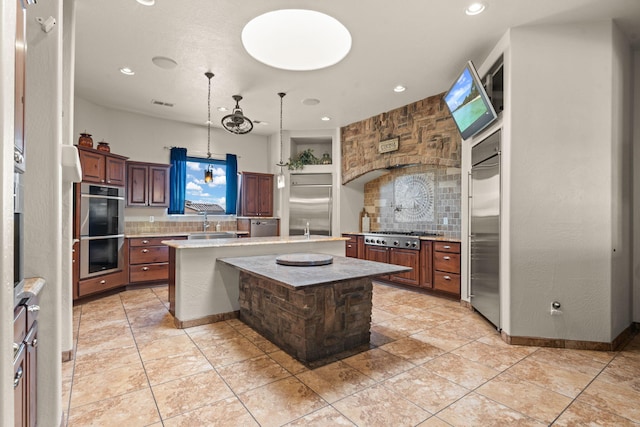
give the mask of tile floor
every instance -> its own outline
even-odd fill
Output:
[[[171,315],[167,312],[167,287],[127,291],[74,307],[75,360],[63,364],[63,398],[69,426],[371,426],[426,426],[563,425],[620,426],[640,424],[640,335],[621,351],[615,353],[512,346],[506,345],[483,319],[452,301],[375,283],[371,347],[366,351],[341,357],[319,366],[304,367],[240,321],[234,320],[181,330],[173,328]]]

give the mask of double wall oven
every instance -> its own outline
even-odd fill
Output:
[[[86,183],[81,183],[80,190],[80,278],[83,279],[124,269],[123,249],[124,245],[124,209],[125,199],[124,188]]]

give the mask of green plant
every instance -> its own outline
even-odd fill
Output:
[[[302,169],[304,165],[308,165],[319,164],[320,160],[313,153],[313,149],[306,149],[298,154],[295,158],[289,158],[288,167],[289,170],[293,170]]]

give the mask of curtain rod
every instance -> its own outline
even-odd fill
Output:
[[[190,152],[191,153],[201,156],[205,156],[205,159],[207,154],[206,152],[196,151],[188,151],[188,156]],[[213,157],[217,157],[226,158],[226,154],[215,153],[211,153],[212,158]],[[173,148],[182,148],[184,147],[170,146],[164,146],[164,150],[169,150]],[[237,155],[237,158],[242,158],[242,156]]]

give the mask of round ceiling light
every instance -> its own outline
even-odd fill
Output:
[[[485,10],[486,6],[484,3],[480,2],[475,2],[471,4],[464,10],[466,14],[471,16],[480,14],[481,13]]]
[[[302,100],[302,104],[308,106],[314,106],[319,104],[320,102],[321,101],[315,98],[306,98]]]
[[[135,0],[140,4],[146,6],[153,6],[155,4],[155,0]]]
[[[399,93],[404,92],[406,89],[406,87],[402,85],[398,85],[393,88],[394,92]]]
[[[172,69],[176,67],[178,63],[174,60],[167,57],[157,56],[152,58],[152,60],[153,64],[161,68],[166,69]]]
[[[127,67],[123,67],[119,69],[122,74],[130,76],[135,75],[135,73],[131,68]]]
[[[350,52],[352,41],[351,34],[344,25],[334,18],[325,14],[311,10],[293,9],[284,9],[270,12],[257,16],[246,24],[242,32],[241,38],[246,51],[255,59],[267,65],[280,69],[296,71],[304,71],[321,69],[334,65],[342,60]]]

